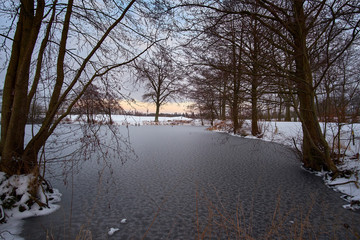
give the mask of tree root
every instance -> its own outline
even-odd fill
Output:
[[[49,208],[48,203],[44,203],[39,200],[35,197],[31,195],[29,196],[31,200],[39,205],[39,207],[43,208],[44,207],[48,208],[48,206]]]

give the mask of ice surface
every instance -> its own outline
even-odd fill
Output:
[[[342,171],[349,170],[354,173],[349,178],[339,177],[333,180],[329,177],[327,172],[315,172],[316,175],[324,178],[325,184],[337,191],[346,195],[345,200],[351,203],[354,203],[360,200],[360,162],[359,157],[352,159],[349,157],[359,156],[360,148],[360,126],[359,122],[354,124],[345,124],[341,125],[340,138],[341,153],[346,153],[346,157],[342,158],[342,164],[337,167]],[[259,124],[261,131],[263,134],[260,139],[278,143],[292,147],[296,144],[297,149],[301,149],[302,137],[303,136],[301,122],[287,122],[265,121],[260,121]],[[326,128],[326,139],[331,147],[335,138],[334,138],[338,133],[338,124],[334,123],[319,123],[324,132]],[[243,123],[242,137],[249,138],[258,138],[251,135],[250,128],[251,130],[251,122],[247,120]],[[346,204],[347,209],[351,208],[352,209],[360,208],[360,206],[357,204],[351,206]],[[354,132],[355,138],[352,137],[352,131]],[[230,134],[234,136],[241,136],[239,135]],[[347,183],[345,184],[339,184],[341,183]]]
[[[43,231],[37,227],[41,225],[60,235],[58,239],[66,239],[68,233],[76,234],[83,225],[91,232],[93,239],[106,239],[112,237],[116,239],[141,239],[151,225],[147,238],[152,239],[190,239],[196,237],[196,205],[198,206],[199,220],[203,228],[208,221],[208,207],[213,204],[215,208],[223,206],[229,214],[229,219],[235,217],[236,209],[240,210],[239,214],[244,215],[244,224],[250,223],[255,237],[263,235],[274,217],[275,204],[279,201],[279,214],[289,216],[281,220],[292,228],[298,226],[303,216],[307,215],[310,205],[312,213],[308,220],[317,232],[322,232],[318,225],[330,228],[340,236],[346,231],[341,224],[346,223],[358,230],[360,221],[352,218],[356,213],[340,208],[345,203],[338,195],[324,185],[321,178],[309,174],[299,168],[300,164],[290,149],[281,145],[250,139],[245,139],[206,131],[202,128],[185,126],[174,127],[168,126],[146,126],[142,127],[129,127],[132,145],[138,156],[136,160],[130,160],[123,165],[115,158],[110,158],[108,163],[112,168],[105,171],[100,180],[98,173],[105,167],[95,159],[83,163],[79,172],[74,175],[74,196],[70,189],[66,190],[61,180],[51,182],[65,193],[62,202],[62,211],[58,211],[48,216],[26,220],[23,233],[35,240],[45,239]],[[70,212],[70,201],[73,227],[63,230],[69,223],[64,220],[63,212]],[[110,227],[121,229],[112,236],[108,235]],[[123,225],[120,221],[126,217],[130,221]],[[120,130],[127,132],[127,128],[119,126]],[[61,172],[61,168],[56,165],[52,166]],[[323,236],[324,240],[332,237]],[[294,220],[294,225],[288,222]],[[95,188],[100,190],[95,193]],[[160,213],[156,214],[161,207]]]
[[[60,201],[61,194],[56,189],[51,196],[53,200],[49,202],[49,208],[41,208],[38,206],[34,206],[29,210],[21,213],[17,209],[5,212],[9,216],[7,224],[0,224],[0,238],[9,239],[22,239],[15,235],[20,233],[22,224],[22,219],[27,217],[45,215],[51,213],[60,207],[54,203]],[[300,149],[302,136],[301,123],[297,122],[270,122],[264,121],[260,123],[260,127],[263,133],[262,140],[280,143],[286,145],[294,147],[294,141]],[[346,195],[345,200],[350,202],[360,201],[360,190],[358,187],[360,183],[359,177],[355,175],[350,176],[350,178],[339,178],[332,180],[328,177],[326,172],[320,172],[316,174],[322,176],[326,184],[330,187]],[[5,181],[5,174],[0,172],[0,195],[11,191],[11,186],[16,186],[16,193],[23,196],[18,204],[24,204],[29,198],[27,191],[27,185],[31,180],[31,176],[15,176]],[[360,124],[346,125],[341,127],[342,141],[342,145],[347,146],[347,152],[350,156],[359,153],[360,147]],[[111,118],[118,125],[144,125],[153,123],[154,117],[116,115]],[[177,121],[183,121],[187,124],[194,125],[201,125],[201,120],[193,120],[183,117],[159,117],[160,124],[169,125]],[[344,158],[343,164],[338,167],[342,170],[350,169],[358,173],[360,172],[360,161],[355,159]],[[338,133],[336,124],[327,124],[327,140],[332,141],[334,133]],[[257,138],[250,135],[250,121],[246,120],[244,123],[244,131],[247,138]],[[356,138],[352,144],[351,139],[351,130],[354,130]],[[356,208],[351,204],[347,204],[342,207],[352,209]],[[79,120],[77,116],[70,116],[70,119],[75,122]],[[40,192],[39,195],[42,201],[46,198]],[[120,223],[126,223],[126,219],[122,219]],[[118,230],[117,228],[111,228],[114,232]],[[324,129],[324,124],[321,125]]]

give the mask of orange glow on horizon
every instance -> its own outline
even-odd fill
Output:
[[[148,113],[155,113],[156,109],[155,105],[154,103],[142,102],[138,101],[134,102],[130,101],[126,101],[122,100],[120,103],[121,107],[126,111],[132,111],[136,110],[137,112]],[[163,104],[160,108],[160,113],[172,113],[170,114],[177,113],[184,113],[189,112],[188,106],[193,104],[193,102],[181,102],[179,103],[169,103]]]

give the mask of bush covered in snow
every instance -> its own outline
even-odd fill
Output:
[[[60,206],[53,204],[60,201],[61,194],[55,189],[53,189],[44,181],[39,185],[39,179],[33,175],[16,175],[9,177],[4,173],[0,171],[0,214],[1,212],[0,221],[0,238],[7,239],[5,235],[9,234],[12,235],[17,233],[18,231],[15,226],[14,222],[24,218],[49,214],[59,208]]]

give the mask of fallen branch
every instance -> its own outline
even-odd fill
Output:
[[[356,181],[349,181],[341,183],[329,184],[329,186],[334,186],[343,185],[351,183],[354,183],[357,188],[359,189],[360,188],[358,182]]]

